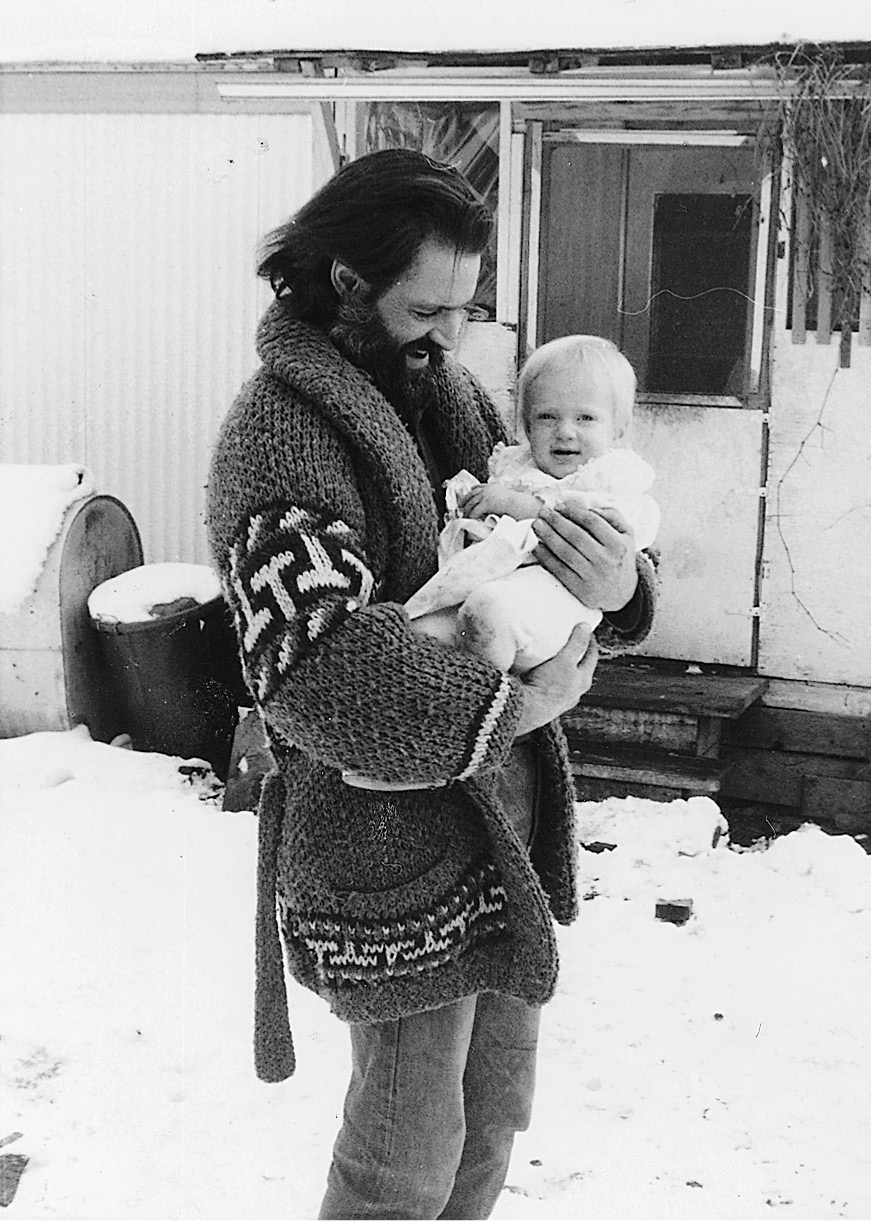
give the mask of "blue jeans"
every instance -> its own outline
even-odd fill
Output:
[[[515,1134],[530,1124],[540,1010],[515,999],[485,992],[435,1010],[383,1023],[351,1025],[352,1075],[345,1103],[344,1123],[336,1140],[320,1219],[488,1218],[504,1184]]]

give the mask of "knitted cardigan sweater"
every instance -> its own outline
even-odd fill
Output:
[[[278,301],[269,308],[257,333],[262,367],[243,388],[221,428],[209,476],[207,521],[212,552],[234,615],[246,681],[266,725],[277,768],[264,784],[259,813],[255,1066],[262,1079],[280,1081],[294,1071],[279,931],[290,972],[300,983],[322,995],[342,1020],[375,1022],[439,1006],[480,990],[500,991],[541,1005],[552,996],[558,968],[552,918],[568,924],[577,913],[572,813],[573,791],[562,733],[556,723],[535,733],[541,781],[537,831],[531,853],[520,843],[498,799],[496,778],[511,746],[523,699],[519,680],[433,640],[416,637],[401,604],[436,571],[438,520],[431,486],[415,444],[391,405],[321,331],[293,320]],[[504,431],[488,398],[470,373],[448,359],[437,374],[440,445],[454,472],[464,467],[486,480],[488,455]],[[342,783],[343,767],[388,781],[429,781],[435,787],[402,791],[366,791]]]

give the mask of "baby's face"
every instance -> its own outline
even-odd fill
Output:
[[[528,423],[527,432],[533,458],[539,469],[557,478],[571,474],[591,458],[599,457],[616,443],[613,389],[608,379],[601,374],[585,375],[576,370],[557,368],[543,370],[527,391],[526,406]]]

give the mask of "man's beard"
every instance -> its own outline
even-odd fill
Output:
[[[426,336],[409,344],[400,344],[390,333],[373,305],[356,294],[348,293],[340,298],[334,320],[329,332],[331,339],[352,362],[370,375],[379,391],[402,413],[419,414],[434,393],[434,376],[443,359],[443,350]],[[419,370],[409,369],[406,358],[408,351],[426,350],[429,358],[427,365]]]

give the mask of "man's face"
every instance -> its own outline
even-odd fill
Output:
[[[426,369],[431,359],[455,348],[466,318],[466,312],[474,297],[480,270],[481,256],[460,252],[429,237],[423,243],[406,271],[374,301],[375,311],[394,343],[401,349],[408,372],[412,373]]]
[[[455,346],[476,288],[481,256],[459,253],[453,248],[427,238],[404,273],[377,297],[350,291],[341,294],[330,335],[351,360],[371,373],[382,392],[392,401],[411,405],[425,390],[429,374],[438,366],[444,353]]]

